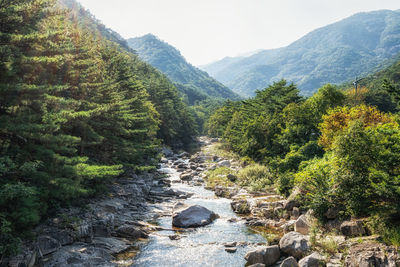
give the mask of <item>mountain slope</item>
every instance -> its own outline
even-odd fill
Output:
[[[159,115],[159,121],[157,137],[162,140],[165,144],[173,146],[180,146],[189,144],[193,141],[192,137],[196,135],[197,127],[193,112],[181,98],[178,90],[165,75],[151,65],[140,59],[128,45],[126,41],[117,33],[104,25],[98,20],[87,10],[75,0],[57,0],[58,4],[64,8],[68,8],[68,19],[77,24],[81,30],[87,32],[97,38],[100,43],[103,40],[108,40],[114,45],[116,44],[120,52],[130,59],[131,67],[135,76],[145,88],[149,95],[149,99],[154,106]]]
[[[161,71],[176,83],[177,88],[186,95],[187,95],[189,103],[194,103],[196,101],[200,101],[210,97],[229,99],[237,99],[237,95],[233,93],[230,89],[226,87],[203,71],[193,66],[186,61],[177,49],[162,41],[152,34],[148,34],[144,36],[128,39],[129,46],[137,52],[139,57]]]
[[[286,47],[270,50],[265,50],[249,57],[241,58],[230,58],[201,67],[206,71],[236,92],[244,96],[253,95],[255,90],[263,88],[275,81],[282,78],[295,82],[299,87],[303,94],[309,95],[325,83],[341,83],[353,78],[373,71],[376,66],[400,52],[400,11],[381,10],[365,13],[359,13],[340,21],[313,31]]]

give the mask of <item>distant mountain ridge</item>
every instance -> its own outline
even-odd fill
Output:
[[[393,11],[389,10],[380,10],[371,12],[359,13],[337,22],[313,31],[286,47],[275,49],[265,50],[248,57],[228,58],[203,66],[202,69],[237,93],[243,96],[250,96],[254,95],[255,90],[265,88],[274,81],[284,78],[297,84],[303,94],[310,95],[325,83],[342,83],[357,76],[364,75],[370,72],[384,61],[393,57],[400,52],[400,10]]]
[[[176,87],[187,96],[188,102],[192,104],[196,101],[200,101],[211,97],[229,99],[238,99],[238,95],[234,93],[227,87],[222,84],[211,77],[205,72],[188,63],[177,49],[152,34],[148,34],[141,37],[132,38],[127,40],[130,47],[136,51],[140,58],[159,70],[175,82]]]

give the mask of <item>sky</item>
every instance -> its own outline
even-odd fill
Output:
[[[114,30],[126,38],[136,37],[151,33],[180,50],[181,54],[193,65],[203,65],[230,56],[244,55],[249,52],[264,49],[276,48],[286,46],[313,30],[343,19],[356,13],[382,9],[400,10],[400,0],[77,0],[108,27]]]

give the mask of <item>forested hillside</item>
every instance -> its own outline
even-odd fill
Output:
[[[365,224],[372,233],[381,235],[384,241],[398,246],[400,242],[400,196],[399,192],[400,180],[400,154],[399,99],[400,88],[390,80],[371,79],[368,83],[381,82],[377,89],[363,88],[342,90],[329,84],[323,86],[315,94],[308,98],[300,96],[297,86],[282,80],[256,93],[255,97],[245,101],[228,103],[216,111],[211,117],[208,123],[208,131],[210,135],[220,137],[226,142],[227,148],[239,154],[245,162],[255,161],[266,166],[265,175],[256,181],[250,181],[259,191],[273,182],[279,192],[287,196],[293,191],[297,192],[297,199],[304,209],[311,209],[322,224],[331,218],[347,219],[351,217],[365,217]],[[398,76],[398,62],[391,67],[375,76],[393,79]],[[376,93],[385,94],[382,98],[372,97]]]
[[[0,41],[2,45],[0,52],[0,178],[0,255],[6,255],[16,251],[19,238],[26,235],[43,217],[63,206],[80,202],[79,198],[92,196],[104,190],[106,184],[126,170],[138,171],[154,168],[160,143],[188,145],[197,132],[192,112],[179,96],[176,89],[165,76],[124,48],[118,36],[103,27],[78,5],[71,1],[66,1],[74,6],[74,11],[62,10],[51,0],[2,0],[0,4]]]
[[[158,69],[174,81],[176,86],[186,97],[188,102],[192,105],[197,102],[211,98],[230,99],[238,99],[238,96],[229,89],[211,77],[205,72],[193,66],[186,61],[177,49],[162,41],[152,34],[148,34],[141,37],[132,38],[128,40],[129,46],[137,52],[141,59],[142,59]]]
[[[255,90],[263,88],[282,78],[295,82],[303,95],[310,95],[325,83],[332,83],[339,84],[355,78],[376,71],[376,67],[400,52],[400,11],[381,10],[372,12],[357,14],[338,22],[313,31],[286,47],[269,50],[265,50],[248,57],[238,58],[229,58],[201,67],[212,76],[242,96],[254,96]]]

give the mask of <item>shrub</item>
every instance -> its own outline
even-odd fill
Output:
[[[266,189],[266,187],[270,186],[274,183],[274,178],[269,169],[265,166],[263,166],[259,164],[254,164],[247,166],[239,171],[238,176],[238,180],[240,185],[249,187],[253,190],[259,190]]]
[[[287,197],[289,196],[294,186],[294,174],[291,172],[285,172],[287,173],[280,174],[277,180],[276,185],[278,192],[283,195]]]
[[[333,109],[327,115],[323,116],[323,122],[320,126],[321,134],[319,141],[319,144],[323,146],[327,150],[331,149],[334,139],[350,126],[351,122],[358,120],[362,122],[365,127],[375,126],[388,123],[394,123],[395,121],[394,117],[379,111],[374,107],[364,105],[360,105],[352,108],[346,106]]]

